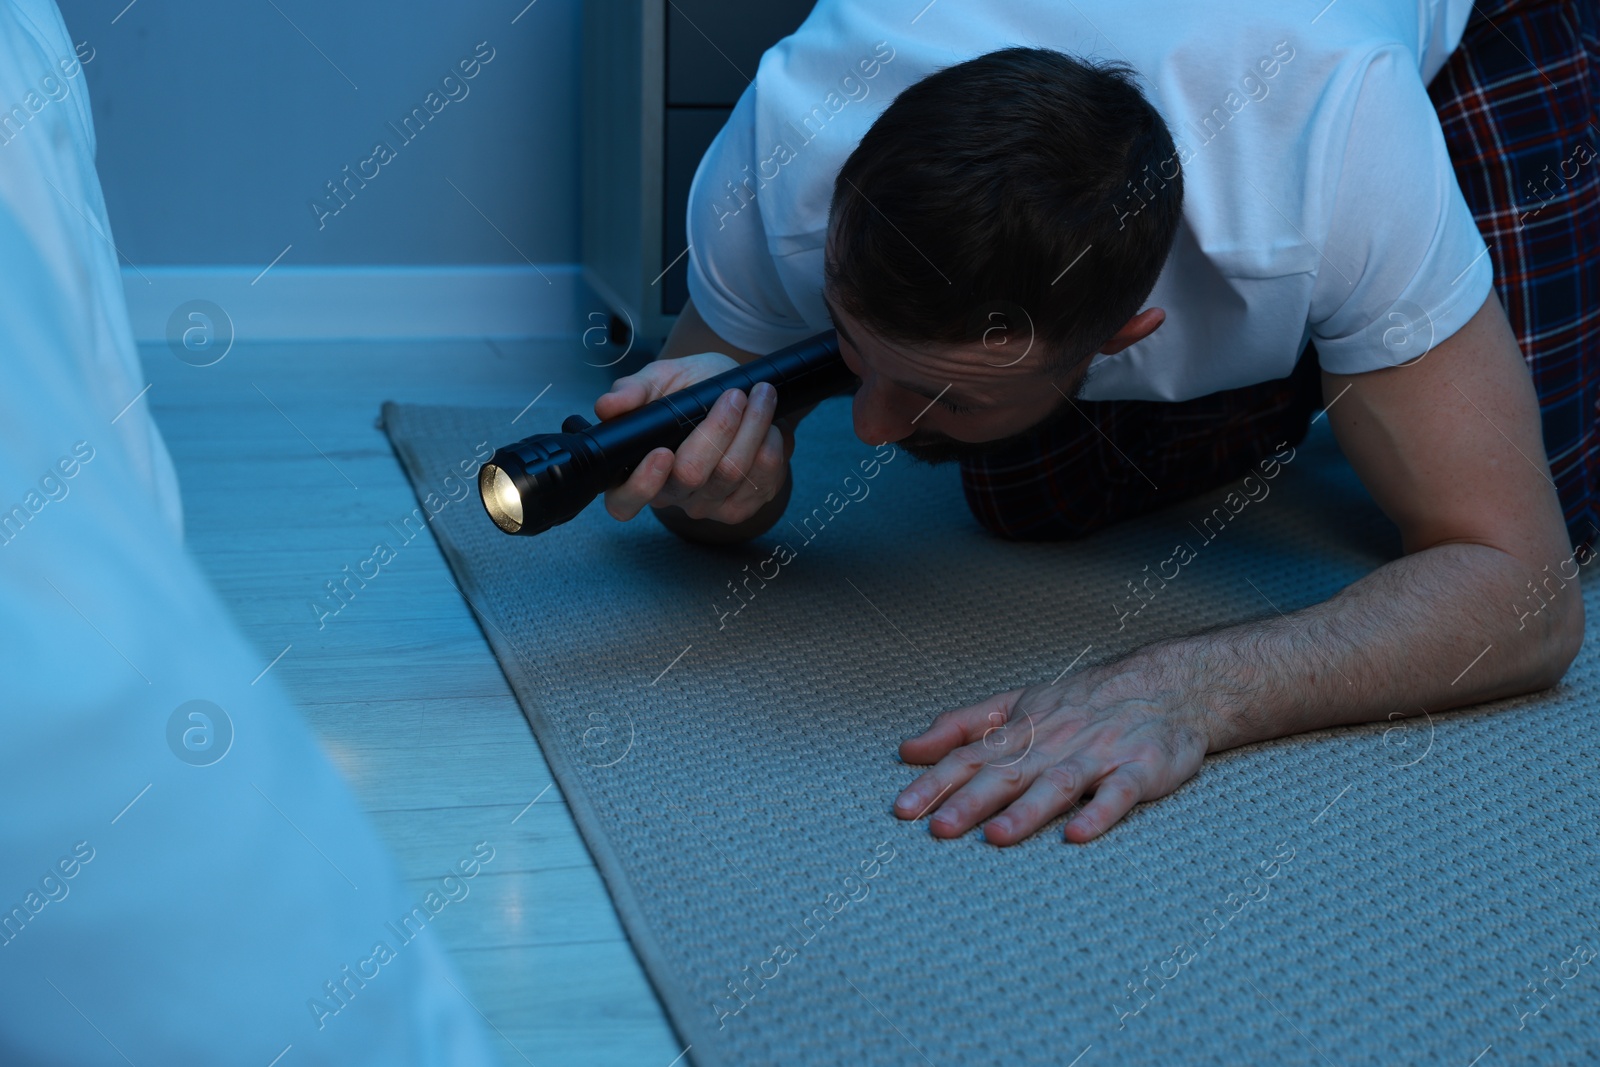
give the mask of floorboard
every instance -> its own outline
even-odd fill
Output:
[[[430,536],[403,543],[394,528],[417,504],[376,420],[382,400],[520,407],[541,396],[517,429],[551,429],[568,413],[593,417],[592,401],[614,375],[588,364],[575,341],[455,341],[239,344],[213,367],[192,368],[159,344],[140,350],[151,386],[147,396],[174,458],[183,489],[188,544],[262,658],[295,700],[389,845],[404,878],[420,892],[482,841],[496,849],[494,858],[436,926],[455,958],[476,1007],[491,1021],[505,1063],[668,1065],[682,1052],[618,922],[614,907],[516,701]],[[340,580],[382,540],[397,549],[395,558],[332,615],[318,613],[331,607],[324,583]],[[448,506],[479,507],[473,497]]]

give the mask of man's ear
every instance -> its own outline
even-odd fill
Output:
[[[1125,324],[1099,351],[1105,354],[1115,354],[1150,335],[1164,322],[1165,314],[1162,308],[1147,308],[1136,315]]]

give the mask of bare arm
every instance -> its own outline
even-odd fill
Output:
[[[757,358],[759,354],[741,349],[724,340],[712,330],[699,314],[690,298],[685,303],[657,357],[658,360],[674,359],[709,351],[720,352],[743,364]]]
[[[1354,376],[1323,375],[1329,419],[1343,451],[1378,504],[1400,528],[1406,555],[1354,583],[1329,600],[1276,620],[1199,639],[1187,646],[1213,662],[1223,686],[1214,693],[1212,750],[1328,726],[1459,707],[1545,688],[1559,681],[1581,646],[1585,620],[1571,548],[1545,454],[1537,399],[1528,370],[1493,292],[1464,328],[1415,363]],[[1563,568],[1568,576],[1539,585]]]
[[[948,793],[930,827],[937,836],[956,836],[1004,808],[984,829],[991,843],[1013,844],[1094,793],[1065,830],[1069,841],[1086,841],[1105,831],[1140,801],[1163,796],[1196,772],[1207,752],[1334,725],[1412,716],[1537,690],[1558,682],[1582,645],[1584,622],[1575,562],[1545,458],[1536,392],[1494,293],[1467,325],[1417,362],[1354,376],[1323,376],[1329,416],[1342,448],[1374,498],[1400,528],[1406,553],[1323,602],[1285,615],[1152,645],[1054,685],[1014,690],[939,716],[929,730],[900,746],[907,763],[934,763],[896,802],[897,815],[915,819]],[[994,727],[1020,719],[1027,724],[994,741]]]

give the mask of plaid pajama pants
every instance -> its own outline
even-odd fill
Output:
[[[1428,87],[1461,189],[1490,250],[1495,288],[1531,370],[1540,401],[1544,441],[1572,542],[1592,543],[1600,518],[1600,152],[1600,6],[1595,0],[1488,0],[1476,6],[1457,49]],[[1180,402],[1080,401],[1083,418],[1043,431],[1011,450],[960,463],[964,493],[974,516],[990,531],[1009,540],[1049,540],[1083,536],[1113,522],[1177,502],[1236,479],[1285,442],[1301,442],[1322,400],[1315,345],[1309,345],[1290,377]]]

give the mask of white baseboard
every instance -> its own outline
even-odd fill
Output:
[[[225,310],[238,341],[298,341],[480,337],[580,337],[585,329],[605,320],[589,316],[608,308],[584,280],[578,264],[553,264],[540,266],[336,267],[275,266],[263,273],[259,267],[190,266],[123,268],[123,281],[132,326],[138,342],[165,341],[175,312],[190,301],[205,300]]]

